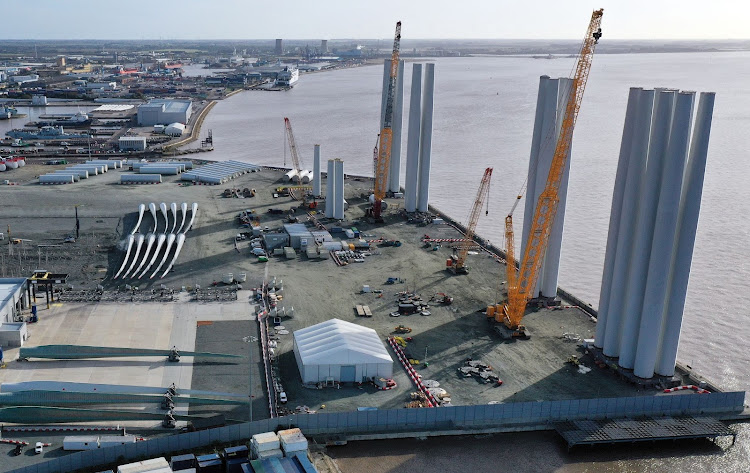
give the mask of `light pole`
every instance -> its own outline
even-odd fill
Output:
[[[253,336],[247,336],[242,338],[244,342],[248,343],[249,349],[249,399],[248,403],[249,413],[249,421],[253,423],[252,400],[252,380],[253,358],[253,351],[254,343],[258,341],[258,338]]]
[[[427,349],[429,345],[426,345],[425,348],[424,356],[423,361],[426,367],[428,366],[427,359]]]

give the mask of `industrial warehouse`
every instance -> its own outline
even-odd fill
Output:
[[[400,58],[401,22],[397,24],[391,60],[385,62],[374,178],[345,174],[346,157],[326,159],[326,145],[314,145],[312,170],[302,168],[290,118],[282,120],[293,167],[280,169],[231,160],[208,163],[183,159],[139,160],[92,160],[47,178],[67,184],[49,188],[30,179],[13,191],[32,208],[5,216],[13,236],[2,270],[15,278],[0,281],[8,289],[0,313],[19,324],[19,343],[3,345],[6,368],[0,372],[0,415],[4,438],[24,443],[37,440],[58,456],[28,465],[9,457],[18,473],[118,467],[118,471],[213,471],[263,471],[264,465],[288,464],[292,471],[317,471],[313,446],[340,445],[347,441],[489,434],[534,430],[555,432],[569,446],[702,438],[735,438],[723,421],[745,419],[745,392],[725,390],[676,359],[700,205],[715,93],[633,87],[629,92],[612,205],[599,312],[558,285],[573,131],[601,28],[602,10],[591,16],[572,78],[539,78],[522,226],[516,239],[512,210],[505,218],[504,247],[495,246],[476,232],[497,173],[492,166],[476,173],[476,196],[463,223],[430,205],[430,185],[436,64],[413,63],[405,154],[401,150],[404,62]],[[86,432],[86,438],[59,437],[67,429]],[[115,431],[116,439],[90,434],[99,430]],[[401,187],[402,153],[407,174]],[[46,219],[43,231],[33,219]],[[195,458],[179,458],[189,450]]]

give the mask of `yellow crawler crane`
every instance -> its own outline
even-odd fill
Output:
[[[488,199],[490,184],[493,168],[486,168],[483,175],[468,221],[463,241],[460,244],[457,254],[452,255],[451,259],[447,260],[447,268],[455,274],[465,274],[469,272],[465,265],[469,249],[476,244],[473,239],[482,208]]]
[[[374,204],[371,210],[371,216],[378,222],[382,221],[382,202],[386,195],[388,183],[389,172],[392,144],[392,126],[394,101],[399,63],[401,31],[401,23],[399,20],[396,25],[387,93],[385,115],[382,129],[380,133],[378,155],[376,165],[376,169],[374,191]]]
[[[589,74],[596,44],[601,37],[601,21],[603,14],[603,9],[593,11],[578,57],[560,130],[545,187],[538,199],[531,227],[517,275],[513,252],[513,238],[512,213],[516,206],[518,198],[506,220],[507,274],[508,299],[502,308],[496,306],[488,307],[487,314],[494,317],[496,322],[502,322],[509,332],[509,336],[517,338],[528,338],[529,334],[521,323],[528,301],[534,297],[534,291],[548,243],[551,229],[556,216],[559,200],[559,190],[572,141],[573,132]]]

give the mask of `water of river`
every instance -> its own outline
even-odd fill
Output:
[[[750,70],[750,52],[713,53],[605,55],[596,56],[575,132],[559,284],[597,307],[612,193],[628,90],[632,86],[676,88],[717,93],[702,206],[681,341],[679,359],[730,389],[747,390],[750,386],[750,350],[743,350],[750,333],[745,310],[750,304],[750,295],[746,291],[750,274],[747,243],[750,230],[750,191],[744,180],[750,173],[750,161],[746,157],[750,144],[750,91],[746,79]],[[465,222],[484,168],[494,166],[489,218],[481,218],[477,233],[498,243],[502,241],[503,219],[524,179],[527,169],[539,75],[569,76],[574,59],[484,58],[445,58],[437,59],[431,191],[431,203]],[[323,157],[344,159],[346,172],[372,175],[372,151],[377,135],[383,67],[371,66],[303,76],[294,89],[287,93],[245,92],[217,104],[204,123],[203,133],[212,128],[216,151],[209,157],[219,160],[235,159],[267,165],[285,164],[283,117],[291,118],[304,166],[311,169],[313,144],[321,144]],[[750,443],[740,442],[729,464],[711,456],[694,460],[708,471],[745,471]],[[647,464],[631,464],[631,469],[641,471],[670,466],[662,460]],[[405,104],[409,104],[410,65],[405,72]],[[521,229],[521,212],[516,212],[516,227]],[[408,110],[404,110],[404,131],[408,122]]]

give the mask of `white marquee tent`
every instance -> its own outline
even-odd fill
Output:
[[[393,360],[375,330],[338,319],[332,319],[294,332],[294,352],[303,383],[313,383],[330,381],[357,382],[376,377],[391,378],[393,373]]]

